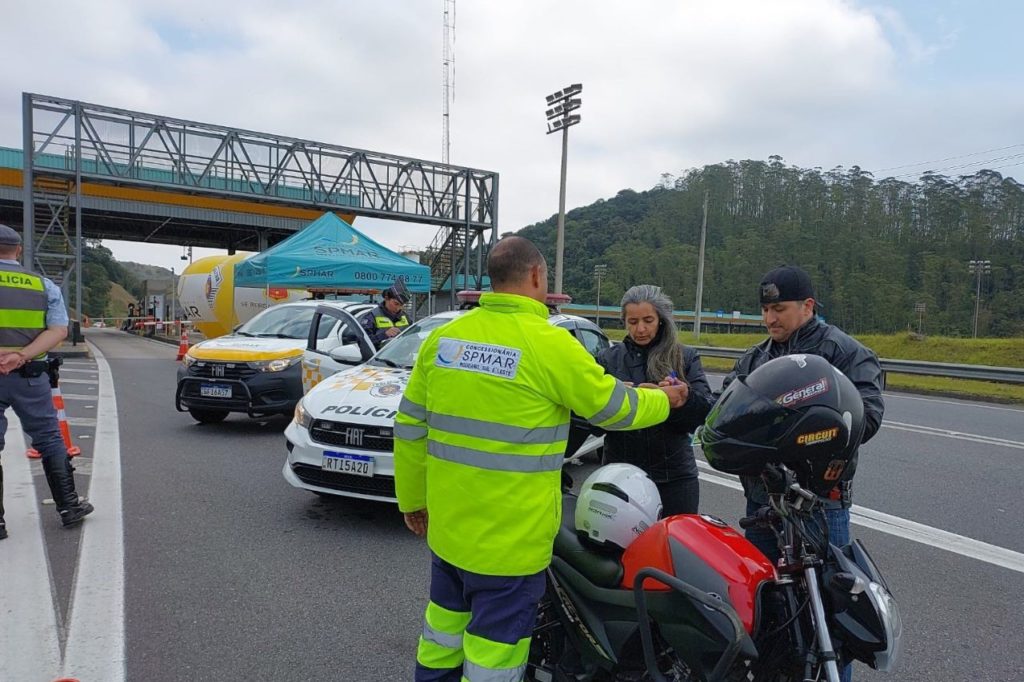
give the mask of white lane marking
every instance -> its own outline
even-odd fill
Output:
[[[60,669],[60,648],[54,595],[41,524],[41,515],[34,484],[31,461],[20,455],[25,451],[25,441],[20,423],[11,409],[6,435],[7,453],[4,464],[5,519],[10,537],[0,541],[0,574],[2,581],[0,592],[0,680],[45,681],[57,677]],[[50,523],[60,523],[51,507],[48,513]]]
[[[98,398],[95,394],[92,395],[76,394],[64,393],[62,390],[62,397],[66,400],[89,400],[94,401]]]
[[[92,473],[89,496],[97,508],[83,525],[79,559],[69,612],[69,623],[63,670],[65,676],[88,680],[123,682],[126,674],[124,609],[124,550],[119,425],[116,400],[109,364],[96,346],[90,343],[99,371],[99,401]]]
[[[96,385],[99,381],[96,379],[78,379],[60,378],[60,384],[85,384]]]
[[[894,398],[946,404],[962,407],[966,407],[1024,413],[1024,409],[992,405],[968,401],[958,401],[914,396],[903,393],[883,392],[883,396],[890,398]]]
[[[851,523],[980,561],[1009,569],[1019,573],[1024,573],[1024,553],[1019,552],[980,541],[857,505],[851,507]],[[713,470],[706,462],[698,460],[697,465],[702,471],[700,478],[705,481],[736,490],[742,490],[742,486],[736,478]]]
[[[1024,449],[1024,442],[950,430],[894,421],[883,421],[882,427],[928,435],[936,436],[991,445],[1020,449]]]
[[[96,367],[94,366],[91,368],[84,368],[69,367],[65,365],[62,365],[59,371],[60,373],[69,372],[75,372],[88,373],[96,375],[97,371]]]

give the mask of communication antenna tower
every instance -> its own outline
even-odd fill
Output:
[[[455,38],[455,8],[456,0],[443,0],[443,53],[442,57],[443,77],[443,118],[442,141],[442,162],[446,164],[450,162],[450,109],[455,97],[455,54],[454,50]]]

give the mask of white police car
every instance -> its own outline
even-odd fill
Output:
[[[283,469],[284,478],[294,486],[322,495],[337,495],[381,501],[395,502],[393,451],[393,423],[419,348],[432,331],[465,311],[447,311],[421,320],[399,335],[364,364],[337,372],[322,379],[297,405],[294,419],[285,432],[288,454]],[[555,313],[549,319],[551,324],[568,329],[594,355],[610,345],[609,340],[595,324],[585,318]],[[571,457],[575,459],[601,448],[603,439],[590,436]]]

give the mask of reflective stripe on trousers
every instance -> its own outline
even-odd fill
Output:
[[[487,576],[460,570],[433,554],[430,593],[423,632],[419,640],[415,681],[423,682],[521,682],[525,673],[538,602],[544,593],[545,581],[543,572],[528,576]]]

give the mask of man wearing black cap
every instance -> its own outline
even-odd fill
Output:
[[[745,376],[761,365],[780,356],[795,354],[811,354],[821,356],[850,379],[860,394],[864,404],[866,424],[862,443],[867,442],[878,430],[881,424],[884,408],[881,392],[882,376],[877,356],[869,349],[836,327],[826,323],[815,316],[816,303],[810,277],[803,269],[793,266],[784,266],[772,270],[763,277],[758,290],[763,320],[770,338],[750,348],[737,361],[732,371],[725,379],[722,390],[737,376]],[[851,504],[851,485],[857,462],[855,453],[842,480],[825,501],[831,543],[841,546],[849,542],[849,508]],[[769,502],[763,483],[759,477],[742,477],[747,504],[747,515],[751,515]],[[779,556],[774,535],[766,529],[749,529],[746,533],[748,538],[770,558],[774,560]]]
[[[56,346],[67,336],[68,318],[61,293],[54,283],[20,265],[21,236],[8,226],[0,224],[0,449],[3,448],[7,426],[6,409],[12,407],[32,441],[32,447],[41,453],[42,466],[62,523],[65,527],[78,524],[93,510],[93,506],[77,495],[69,456],[61,434],[47,374],[47,352]],[[7,537],[3,504],[3,472],[0,466],[0,539]]]
[[[363,325],[367,333],[372,339],[378,349],[408,326],[409,322],[402,307],[410,300],[410,294],[402,279],[398,279],[395,284],[383,291],[383,302],[373,309],[372,314],[364,318]]]

